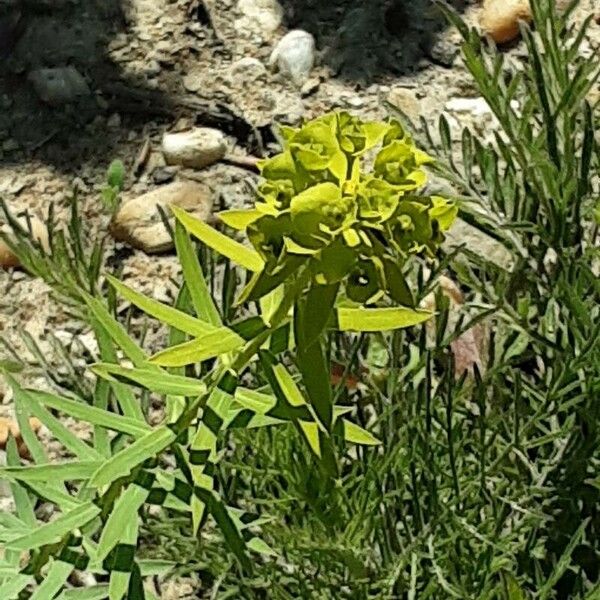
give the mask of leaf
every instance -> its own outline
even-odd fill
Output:
[[[40,526],[33,532],[13,540],[8,545],[9,548],[22,551],[31,550],[49,544],[53,544],[58,542],[66,535],[83,526],[88,523],[101,513],[101,509],[90,501],[68,512],[63,514],[49,523],[44,524]]]
[[[183,225],[179,221],[175,221],[175,235],[174,237],[176,249],[182,269],[185,282],[190,295],[195,312],[199,318],[215,326],[220,326],[222,323],[220,315],[210,293],[196,253],[188,234]]]
[[[284,365],[279,364],[272,367],[277,381],[286,399],[292,407],[305,406],[307,403],[302,393],[287,370]]]
[[[28,585],[34,581],[33,577],[29,575],[24,575],[18,574],[5,583],[0,586],[0,597],[4,600],[11,600],[16,599],[20,592],[25,589]]]
[[[140,437],[153,430],[146,422],[115,414],[86,404],[82,401],[76,401],[64,398],[46,392],[32,391],[28,392],[43,404],[48,407],[62,412],[77,419],[86,421],[93,425],[100,426],[115,431],[128,434],[134,437]]]
[[[10,482],[10,486],[13,497],[18,518],[28,526],[33,527],[37,526],[37,522],[32,501],[27,490],[15,481],[14,479],[8,478]],[[6,448],[6,461],[9,468],[20,467],[20,459],[17,446],[15,439],[11,436],[8,440]]]
[[[165,450],[168,446],[174,442],[177,436],[172,430],[165,426],[163,426],[149,432],[145,436],[138,439],[129,446],[114,455],[101,466],[93,475],[89,485],[93,487],[99,488],[110,483],[120,477],[128,475],[132,469],[138,466],[146,460],[155,456]]]
[[[147,356],[136,343],[132,340],[123,327],[108,311],[104,305],[96,298],[89,297],[85,299],[88,306],[100,325],[108,334],[117,345],[133,363],[137,366],[147,361]]]
[[[44,408],[36,401],[35,397],[25,392],[24,394],[30,413],[37,418],[42,424],[48,428],[58,441],[62,443],[65,448],[74,454],[78,458],[83,461],[92,461],[101,459],[101,455],[75,435],[48,411]]]
[[[172,307],[147,297],[131,289],[123,284],[112,276],[107,275],[107,279],[111,284],[123,297],[148,314],[154,317],[160,321],[179,330],[194,336],[201,336],[212,333],[216,330],[215,326],[195,318],[183,312]]]
[[[12,481],[35,482],[83,480],[88,479],[95,473],[102,464],[102,461],[79,461],[75,462],[56,463],[26,466],[0,468],[0,476],[8,479]]]
[[[298,424],[308,443],[311,449],[315,454],[316,456],[321,457],[320,437],[320,430],[318,424],[315,422],[311,422],[299,420]]]
[[[363,445],[380,445],[381,441],[376,438],[370,433],[368,431],[346,419],[343,419],[344,439],[348,442]]]
[[[120,542],[123,532],[123,524],[138,519],[138,512],[148,497],[149,491],[142,487],[132,484],[125,490],[117,500],[104,527],[98,544],[97,553],[98,560],[104,560],[111,550]]]
[[[240,348],[244,345],[244,340],[234,332],[226,328],[220,328],[214,332],[167,349],[156,354],[149,360],[154,364],[167,367],[179,367],[201,362],[231,352]]]
[[[233,210],[222,211],[217,215],[221,221],[229,227],[241,231],[246,229],[251,224],[263,216],[265,214],[255,209],[231,209]]]
[[[266,414],[276,405],[276,398],[269,394],[262,393],[242,387],[238,387],[235,392],[234,397],[235,401],[244,408],[258,414]]]
[[[422,310],[417,310],[405,307],[389,308],[355,308],[341,307],[337,309],[338,327],[340,331],[374,332],[381,331],[388,331],[396,329],[410,327],[425,322],[433,316],[433,313]]]
[[[193,217],[182,209],[173,206],[172,209],[177,219],[179,220],[189,233],[196,237],[205,244],[219,253],[252,272],[258,272],[262,270],[264,266],[264,262],[260,256],[256,251],[237,242],[225,235],[219,232],[205,223]]]
[[[200,396],[206,393],[206,385],[200,380],[189,377],[169,374],[161,369],[132,368],[128,368],[110,364],[101,363],[92,366],[92,371],[101,377],[111,379],[114,377],[135,383],[153,392],[167,395],[190,396]]]
[[[108,597],[109,591],[108,585],[102,584],[96,586],[85,588],[77,588],[64,591],[56,600],[104,600]]]
[[[47,600],[53,598],[56,594],[66,582],[68,578],[71,574],[74,568],[72,564],[57,560],[55,560],[48,571],[45,575],[43,580],[40,585],[31,596],[30,600]]]

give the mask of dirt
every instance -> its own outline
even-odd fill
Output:
[[[221,128],[229,137],[229,153],[244,156],[269,152],[274,123],[294,124],[333,109],[346,109],[364,117],[379,118],[388,114],[383,101],[394,97],[409,115],[434,120],[454,98],[478,98],[458,54],[460,38],[457,32],[446,28],[430,1],[354,0],[280,0],[281,23],[276,29],[264,28],[239,12],[237,0],[57,0],[0,0],[0,195],[16,214],[26,209],[45,219],[52,203],[59,220],[67,219],[69,200],[76,191],[82,219],[92,238],[106,236],[109,261],[122,267],[124,279],[135,288],[165,301],[174,297],[179,269],[174,255],[150,256],[114,242],[108,233],[109,218],[99,200],[108,164],[119,157],[128,169],[124,199],[133,198],[171,179],[192,178],[210,185],[224,207],[249,202],[246,181],[255,177],[246,169],[220,163],[199,171],[166,169],[159,150],[161,134],[198,124]],[[90,334],[52,299],[44,283],[19,271],[0,271],[0,334],[23,356],[31,355],[21,339],[24,331],[37,340],[49,360],[57,359],[45,338],[50,330],[69,340]],[[316,36],[317,64],[302,89],[269,70],[266,64],[277,41],[290,29],[303,28]],[[38,68],[72,65],[84,76],[92,94],[73,103],[56,107],[43,103],[33,89],[27,74]],[[474,0],[454,3],[469,24],[476,24],[479,4]],[[486,117],[474,112],[449,111],[456,125],[483,123]],[[144,169],[136,175],[131,170],[146,140],[150,140],[152,150]],[[0,415],[12,414],[11,393],[0,381]],[[592,12],[595,0],[583,0],[578,19]],[[517,61],[523,57],[523,47],[516,43],[509,51]],[[37,388],[46,384],[33,374],[24,380]],[[160,344],[160,332],[149,332],[148,345]],[[247,58],[257,59],[266,69],[248,67]],[[599,26],[591,50],[596,51]]]

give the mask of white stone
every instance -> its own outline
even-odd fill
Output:
[[[315,41],[313,36],[308,32],[301,30],[292,30],[279,41],[272,52],[269,62],[270,66],[277,69],[284,75],[290,76],[296,85],[301,86],[308,78],[315,62]]]
[[[164,156],[168,164],[201,169],[214,163],[223,158],[227,150],[226,136],[219,130],[210,128],[195,128],[188,131],[173,133],[167,133],[163,136],[162,149]]]
[[[124,242],[149,254],[159,253],[169,251],[173,246],[173,242],[163,222],[159,212],[160,206],[169,217],[169,206],[177,206],[186,210],[201,220],[207,220],[211,214],[213,201],[212,194],[208,187],[195,182],[186,181],[172,183],[125,202],[114,216],[110,226],[111,233],[116,240]]]

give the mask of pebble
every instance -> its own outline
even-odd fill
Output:
[[[201,169],[218,161],[225,156],[227,149],[226,137],[221,131],[211,128],[194,128],[188,131],[173,133],[167,133],[163,136],[162,145],[162,151],[168,164]]]
[[[301,87],[309,77],[315,62],[315,41],[313,36],[308,32],[301,30],[292,30],[279,41],[272,52],[269,63],[272,68],[277,68],[281,74],[291,77],[292,81],[298,86]]]
[[[283,19],[283,9],[277,0],[239,0],[237,9],[241,14],[241,18],[236,21],[236,29],[241,30],[249,30],[269,34],[277,30],[281,24]]]
[[[70,103],[76,100],[80,97],[90,95],[90,90],[83,76],[71,65],[62,67],[48,68],[37,69],[31,72],[28,77],[40,99],[49,104],[54,106],[58,106]]]
[[[173,242],[161,218],[158,208],[160,206],[168,214],[168,206],[177,206],[186,210],[198,218],[206,221],[211,216],[213,202],[212,193],[208,187],[198,183],[189,181],[172,183],[127,201],[122,205],[113,218],[109,229],[116,240],[125,242],[135,248],[142,250],[148,254],[167,252],[173,248]]]
[[[44,223],[38,218],[34,216],[30,216],[31,230],[34,239],[40,243],[47,253],[49,250],[49,242],[47,229]],[[19,259],[12,251],[8,245],[0,238],[0,268],[8,269],[9,268],[16,268],[21,266]],[[26,218],[20,218],[19,221],[24,228],[28,229],[28,224]]]
[[[259,60],[253,57],[245,57],[235,62],[230,66],[229,73],[231,78],[243,77],[245,81],[253,81],[265,77],[267,74],[267,70],[264,64]]]
[[[480,22],[483,30],[488,35],[497,43],[506,43],[511,41],[518,37],[519,33],[519,20],[530,22],[532,17],[530,6],[528,0],[485,0]]]
[[[421,112],[420,103],[416,95],[416,91],[417,90],[403,87],[396,87],[391,90],[387,96],[387,101],[391,104],[396,107],[412,121],[417,122]]]
[[[485,0],[481,15],[480,22],[483,31],[493,39],[496,43],[501,44],[510,42],[518,37],[520,33],[519,25],[519,21],[531,22],[532,18],[532,13],[529,0]],[[569,0],[556,0],[556,6],[559,11],[564,10],[569,3]]]

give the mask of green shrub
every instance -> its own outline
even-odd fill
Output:
[[[337,405],[330,381],[332,355],[326,345],[330,332],[378,332],[407,327],[428,320],[430,313],[417,309],[403,271],[412,254],[434,254],[456,212],[451,201],[418,194],[426,179],[421,166],[429,160],[396,123],[364,123],[342,112],[311,121],[298,130],[283,129],[285,151],[262,164],[262,179],[254,209],[221,213],[224,222],[246,231],[252,249],[175,208],[174,238],[185,281],[174,308],[141,295],[108,274],[107,280],[118,295],[170,328],[169,347],[149,357],[113,314],[114,296],[105,303],[99,279],[100,253],[85,254],[75,229],[72,242],[53,246],[49,254],[29,246],[25,235],[11,243],[28,268],[55,287],[63,299],[75,304],[94,330],[100,349],[100,362],[91,367],[97,378],[93,393],[83,397],[71,392],[53,393],[24,389],[7,370],[4,375],[13,388],[17,417],[33,463],[21,466],[11,441],[8,465],[0,473],[11,484],[17,511],[2,522],[4,558],[0,597],[52,598],[65,588],[73,569],[86,569],[108,580],[95,589],[63,591],[62,598],[144,598],[143,577],[165,570],[165,562],[142,558],[137,546],[153,505],[161,505],[168,515],[183,515],[188,541],[203,540],[201,526],[210,515],[245,574],[254,571],[249,552],[271,555],[274,551],[249,528],[246,512],[227,505],[215,479],[230,430],[251,429],[290,423],[308,446],[307,464],[315,464],[323,485],[317,516],[327,522],[335,507],[339,476],[338,449],[346,444],[377,445],[380,441],[348,417],[354,407]],[[235,270],[228,264],[223,289],[223,311],[215,304],[189,233],[252,274],[234,306],[227,297],[236,287]],[[72,458],[63,462],[49,462],[46,451],[28,426],[27,415],[37,416]],[[136,387],[166,400],[166,418],[160,425],[150,426]],[[62,424],[57,413],[89,424],[92,439],[83,441]],[[58,514],[45,524],[34,513],[38,500],[51,502]],[[360,157],[373,150],[372,172]],[[258,303],[258,311],[248,311],[250,301]]]

